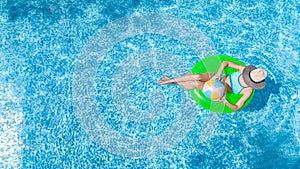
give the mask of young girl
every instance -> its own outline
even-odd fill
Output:
[[[198,88],[202,90],[205,82],[211,79],[216,79],[221,80],[221,75],[224,69],[228,66],[237,69],[238,71],[228,76],[223,77],[222,80],[224,82],[227,89],[229,88],[232,93],[239,94],[237,93],[244,94],[239,101],[235,104],[228,102],[224,96],[220,101],[224,102],[231,109],[236,111],[242,107],[247,99],[249,98],[254,88],[255,89],[261,89],[265,87],[265,80],[267,76],[267,72],[263,69],[259,69],[252,65],[248,66],[242,66],[228,61],[224,61],[221,65],[217,73],[216,74],[212,73],[196,74],[187,74],[183,76],[177,78],[171,79],[166,76],[163,76],[163,80],[159,80],[157,83],[161,85],[175,83],[183,87],[188,90],[192,90],[193,89]]]

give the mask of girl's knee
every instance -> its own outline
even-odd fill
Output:
[[[195,80],[201,80],[202,79],[202,75],[198,74],[194,74],[193,77]]]
[[[203,82],[197,81],[195,83],[195,87],[201,89],[202,91],[203,87]]]

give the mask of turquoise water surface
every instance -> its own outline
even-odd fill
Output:
[[[0,123],[0,168],[142,168],[279,168],[283,169],[299,168],[300,164],[300,80],[299,75],[300,2],[293,0],[267,1],[241,0],[224,0],[218,1],[208,0],[190,1],[176,0],[162,1],[150,0],[104,1],[88,0],[84,2],[69,0],[1,0],[0,5]],[[224,54],[232,56],[247,64],[253,64],[268,71],[267,85],[265,89],[256,91],[252,102],[244,109],[232,114],[216,114],[201,107],[191,99],[188,92],[176,85],[159,86],[157,82],[164,75],[175,77],[188,73],[194,64],[203,58],[215,54]]]

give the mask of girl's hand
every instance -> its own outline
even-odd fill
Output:
[[[217,73],[218,74],[216,74],[210,79],[213,80],[221,80],[221,75]]]
[[[224,102],[222,103],[228,102],[225,97],[224,95],[220,100],[220,102]]]

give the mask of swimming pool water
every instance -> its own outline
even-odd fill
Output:
[[[299,100],[300,96],[299,73],[299,17],[300,3],[295,0],[239,1],[233,0],[211,1],[188,1],[172,0],[168,1],[142,0],[116,1],[100,1],[90,0],[83,2],[67,0],[60,1],[54,0],[47,1],[3,0],[0,4],[0,105],[0,168],[299,168],[300,162],[300,113]],[[263,90],[257,90],[251,103],[244,109],[233,114],[223,115],[210,112],[198,106],[190,97],[187,92],[175,85],[158,86],[157,81],[164,75],[175,77],[189,72],[190,68],[202,58],[218,53],[230,55],[246,63],[262,67],[268,71],[267,87]]]

